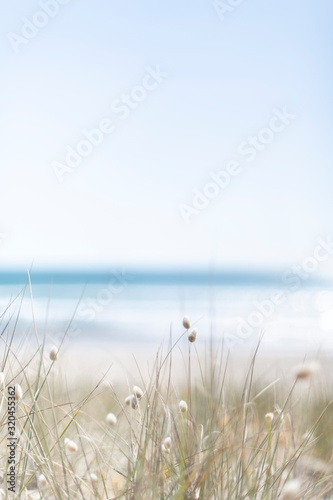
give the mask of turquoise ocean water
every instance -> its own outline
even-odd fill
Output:
[[[170,272],[154,271],[150,272],[118,269],[110,271],[43,271],[31,273],[31,288],[25,272],[0,272],[0,294],[1,328],[7,334],[14,327],[17,317],[16,336],[34,336],[33,317],[39,335],[47,334],[49,341],[57,342],[67,328],[69,338],[76,342],[154,342],[158,343],[168,338],[171,331],[174,339],[184,331],[181,325],[182,317],[187,313],[200,334],[198,338],[205,340],[211,336],[225,342],[231,349],[241,349],[257,342],[258,338],[264,333],[263,346],[268,349],[281,348],[294,349],[307,347],[312,350],[324,350],[333,348],[333,286],[329,280],[303,281],[295,276],[284,277],[278,273],[232,272],[208,273],[174,271]]]

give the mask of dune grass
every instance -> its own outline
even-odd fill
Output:
[[[29,350],[23,341],[15,342],[17,325],[14,320],[6,322],[4,314],[1,319],[2,340],[1,397],[1,489],[0,498],[63,499],[214,499],[309,499],[332,498],[332,454],[333,415],[331,379],[312,365],[305,364],[287,376],[276,377],[269,373],[256,375],[256,361],[259,345],[237,369],[237,375],[229,368],[231,355],[222,343],[198,344],[191,334],[192,330],[185,328],[181,337],[169,343],[168,349],[157,351],[154,367],[147,378],[138,366],[131,385],[119,373],[114,385],[109,382],[107,373],[96,383],[84,367],[70,381],[71,366],[64,374],[58,367],[63,345],[46,352],[46,339],[29,341]],[[8,406],[10,390],[17,383],[16,390],[16,495],[9,494],[7,489],[8,457]],[[179,377],[180,366],[173,359],[175,348],[183,350],[187,377]]]

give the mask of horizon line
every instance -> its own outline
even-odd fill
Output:
[[[46,284],[50,283],[59,284],[103,283],[123,273],[127,280],[135,284],[203,284],[250,285],[256,284],[261,285],[271,285],[276,284],[285,285],[284,277],[288,275],[292,279],[298,277],[295,273],[270,269],[235,269],[237,268],[212,270],[202,269],[185,269],[173,268],[169,269],[155,268],[144,268],[138,269],[133,267],[125,269],[120,267],[116,269],[109,268],[89,269],[79,268],[71,270],[67,268],[59,268],[55,269],[49,268],[32,270],[30,276],[33,284]],[[28,270],[24,271],[17,269],[8,270],[0,269],[0,284],[23,284],[28,278]],[[333,277],[326,275],[309,276],[303,284],[333,284]]]

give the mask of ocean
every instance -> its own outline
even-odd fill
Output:
[[[192,324],[198,331],[198,341],[205,341],[212,337],[224,343],[232,350],[241,350],[257,343],[260,337],[264,349],[273,349],[324,351],[333,349],[333,287],[330,281],[321,279],[317,281],[283,280],[278,273],[232,272],[211,273],[172,271],[125,271],[120,269],[112,271],[32,271],[31,276],[31,288],[25,272],[0,272],[0,299],[1,329],[4,335],[15,329],[16,338],[35,335],[36,330],[41,339],[45,333],[49,342],[58,343],[65,333],[68,340],[85,343],[119,342],[160,344],[168,341],[170,334],[175,339],[183,333],[182,319],[185,314],[189,316]]]

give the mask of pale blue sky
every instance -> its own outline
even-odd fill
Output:
[[[311,252],[317,237],[327,235],[332,229],[333,187],[331,132],[332,113],[331,26],[333,4],[328,1],[246,0],[220,20],[211,1],[203,0],[122,2],[71,0],[26,43],[19,43],[15,52],[7,33],[20,34],[24,24],[21,18],[33,19],[42,1],[18,0],[9,5],[1,0],[2,12],[0,21],[2,66],[1,83],[3,102],[0,120],[2,189],[0,201],[0,267],[28,265],[34,258],[36,265],[168,265],[231,266],[282,267],[298,261]],[[194,189],[202,190],[209,180],[209,172],[221,170],[234,158],[242,163],[242,171],[218,197],[186,224],[178,206],[191,203]],[[96,128],[103,118],[114,120],[115,130],[59,184],[52,167],[53,161],[64,162],[67,145],[74,149],[83,138],[82,130]],[[285,107],[297,117],[250,163],[237,152],[239,144],[268,125],[275,109]],[[157,67],[169,74],[123,122],[111,109],[112,103],[141,82],[150,68]]]

